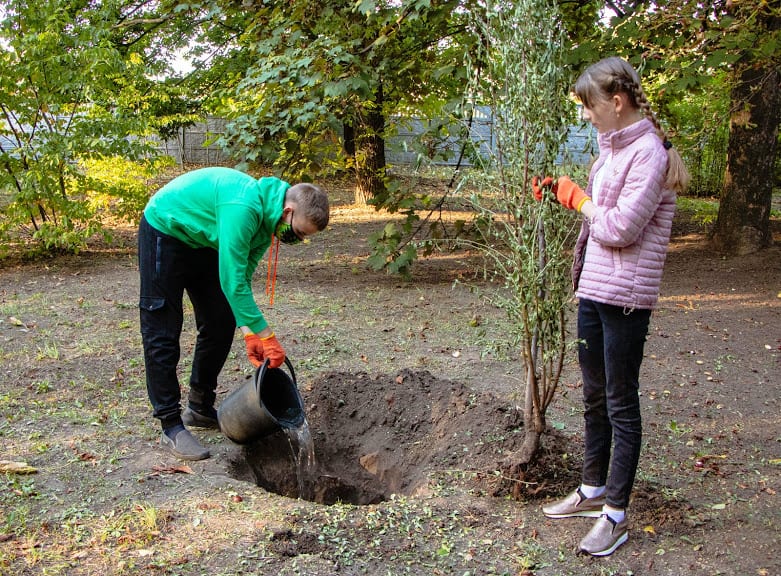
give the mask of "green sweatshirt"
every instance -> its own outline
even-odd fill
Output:
[[[151,198],[143,213],[150,225],[161,232],[177,239],[194,248],[213,248],[219,252],[219,276],[222,289],[232,309],[238,326],[247,326],[257,334],[269,325],[256,304],[251,287],[252,276],[260,260],[270,245],[275,227],[282,215],[285,193],[290,185],[275,177],[254,178],[235,169],[220,167],[213,167],[192,171],[170,181]]]

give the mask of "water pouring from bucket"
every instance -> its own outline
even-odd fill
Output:
[[[314,444],[306,417],[302,399],[298,390],[294,369],[287,357],[285,363],[289,374],[280,368],[268,368],[268,360],[257,368],[252,379],[230,394],[221,404],[218,410],[218,419],[222,433],[237,444],[247,444],[281,430],[287,435],[294,461],[298,483],[299,497],[307,499],[307,480],[311,477],[315,467]],[[293,448],[293,441],[298,447],[298,452]]]
[[[268,360],[256,369],[253,378],[231,393],[220,405],[217,415],[221,431],[232,441],[239,444],[245,444],[264,437],[280,430],[301,429],[306,421],[303,402],[297,387],[294,369],[287,357],[285,361],[288,372],[280,368],[268,368]]]

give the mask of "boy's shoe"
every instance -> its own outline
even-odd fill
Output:
[[[161,435],[160,442],[161,446],[166,449],[178,458],[185,460],[201,460],[209,458],[210,454],[209,450],[203,447],[193,435],[186,429],[182,428],[171,439],[164,430]]]
[[[189,407],[184,409],[181,415],[181,418],[184,425],[190,427],[195,427],[220,430],[220,428],[218,420],[215,412],[215,417],[198,412]]]
[[[602,514],[585,537],[580,541],[580,549],[585,552],[594,556],[606,556],[611,554],[621,545],[627,541],[628,537],[628,521],[625,517],[621,522],[617,523],[606,514]]]
[[[606,502],[605,495],[592,498],[586,498],[579,487],[563,499],[548,505],[542,508],[544,515],[550,518],[587,517],[599,517],[602,513],[602,509]]]

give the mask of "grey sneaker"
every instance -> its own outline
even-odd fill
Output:
[[[580,549],[585,552],[594,556],[606,556],[611,554],[621,545],[627,541],[628,537],[628,522],[627,518],[618,523],[613,520],[606,514],[602,514],[584,538],[580,541]]]
[[[164,431],[161,435],[160,442],[162,447],[166,449],[179,459],[186,460],[201,460],[209,458],[210,454],[209,450],[200,445],[197,439],[186,429],[181,429],[172,440]]]
[[[544,515],[550,518],[587,517],[599,517],[602,513],[602,509],[606,502],[604,495],[593,498],[586,498],[579,487],[563,499],[545,506],[542,508]]]
[[[184,425],[190,427],[196,427],[219,430],[220,428],[217,418],[198,412],[188,407],[182,411],[181,418]]]

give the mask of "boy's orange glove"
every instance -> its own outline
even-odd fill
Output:
[[[252,333],[244,335],[248,358],[252,364],[256,367],[260,366],[265,360],[269,360],[269,368],[277,368],[284,363],[286,355],[284,350],[279,342],[273,333],[269,337],[261,338],[256,334]]]
[[[553,189],[557,196],[558,201],[565,207],[569,209],[581,210],[584,203],[590,199],[578,185],[573,182],[568,176],[561,176],[558,180]]]
[[[264,358],[269,361],[269,368],[279,368],[285,361],[286,355],[284,349],[273,333],[270,336],[260,339],[262,343]]]
[[[534,176],[532,179],[532,189],[534,196],[537,201],[542,201],[543,191],[546,188],[552,189],[555,194],[556,187],[552,177],[548,176],[544,178],[541,182],[538,176]]]
[[[244,334],[244,338],[247,350],[247,354],[250,361],[256,368],[264,362],[264,354],[263,343],[260,337],[253,333]]]

